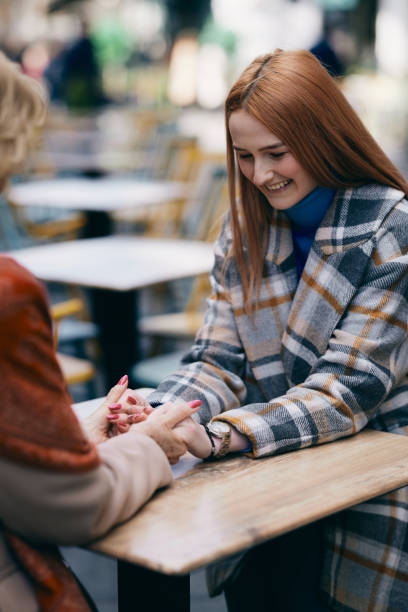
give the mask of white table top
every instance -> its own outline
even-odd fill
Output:
[[[106,237],[63,242],[12,251],[7,253],[28,269],[40,280],[51,282],[57,282],[118,291],[127,291],[146,287],[162,282],[191,277],[209,272],[213,263],[213,246],[206,242],[169,239],[157,239],[128,235],[115,235]]]
[[[19,205],[49,207],[71,209],[107,211],[107,212],[129,207],[139,207],[157,205],[172,199],[183,197],[186,193],[186,185],[180,182],[161,181],[155,180],[148,181],[143,179],[110,177],[95,178],[73,177],[30,181],[10,186],[8,194],[11,200]]]

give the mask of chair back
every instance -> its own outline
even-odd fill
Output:
[[[23,225],[16,217],[12,208],[6,198],[0,195],[0,251],[7,251],[32,246],[34,242],[27,233]]]
[[[214,237],[214,225],[227,208],[226,187],[227,175],[225,166],[221,164],[206,163],[201,167],[199,175],[197,179],[194,193],[190,200],[184,207],[179,233],[181,237],[191,239],[211,241]]]

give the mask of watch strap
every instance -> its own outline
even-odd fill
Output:
[[[231,424],[223,422],[227,425],[227,431],[221,431],[223,432],[216,431],[211,429],[212,421],[209,424],[209,431],[212,436],[217,438],[221,440],[221,446],[215,450],[213,457],[216,458],[220,458],[224,456],[228,453],[230,445],[231,437]]]
[[[208,436],[211,443],[211,450],[210,455],[205,459],[209,460],[212,459],[215,455],[215,445],[214,441],[213,436],[206,424],[203,425],[203,426]]]
[[[230,444],[231,436],[231,428],[230,431],[223,436],[221,445],[218,451],[214,454],[214,458],[220,458],[226,455],[228,452]]]

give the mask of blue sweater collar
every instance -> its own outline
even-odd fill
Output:
[[[284,211],[296,229],[312,230],[316,230],[319,226],[337,190],[329,188],[318,186],[304,198],[290,208]]]

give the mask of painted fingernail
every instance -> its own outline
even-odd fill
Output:
[[[200,400],[195,400],[190,402],[189,401],[189,405],[192,409],[193,408],[200,406],[202,403],[202,401]]]
[[[125,375],[119,380],[118,385],[123,385],[127,382],[128,378],[128,375]]]
[[[108,414],[110,415],[106,415],[106,417],[107,419],[112,421],[113,420],[119,419],[119,415],[117,414]]]
[[[129,424],[136,423],[146,420],[146,416],[142,414],[138,415],[129,415],[127,420]]]
[[[108,406],[110,407],[107,407],[111,410],[119,410],[121,408],[121,404],[119,403],[114,403]]]
[[[135,405],[137,404],[137,400],[132,396],[128,396],[127,398],[127,402],[131,404]]]

